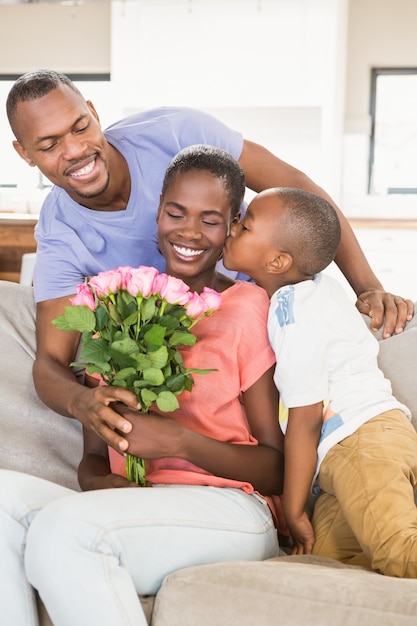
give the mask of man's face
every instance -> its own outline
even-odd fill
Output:
[[[94,107],[66,85],[62,85],[39,99],[19,103],[17,107],[15,128],[19,141],[14,142],[14,147],[22,158],[31,166],[37,166],[44,175],[54,184],[62,188],[77,202],[83,204],[82,199],[97,197],[105,191],[109,183],[108,158],[109,147],[102,132]]]

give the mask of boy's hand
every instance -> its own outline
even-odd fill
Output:
[[[293,548],[291,554],[295,555],[306,554],[312,554],[312,550],[315,540],[313,529],[307,514],[303,513],[299,518],[295,520],[287,521],[291,536],[293,540]]]

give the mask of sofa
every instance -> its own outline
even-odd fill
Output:
[[[417,580],[405,580],[386,577],[359,567],[349,566],[328,559],[309,556],[291,556],[283,553],[280,557],[261,562],[230,562],[186,568],[167,575],[156,597],[139,597],[151,626],[270,626],[355,626],[360,623],[369,626],[417,626]],[[82,451],[81,424],[52,412],[37,397],[32,380],[32,366],[35,354],[34,311],[32,287],[0,280],[0,364],[1,414],[0,467],[34,474],[74,489],[78,489],[76,470]],[[375,333],[380,342],[379,364],[391,382],[395,395],[411,409],[417,428],[417,389],[415,368],[417,364],[417,315],[400,335],[382,341],[380,333]],[[51,626],[51,622],[39,600],[40,626]],[[10,626],[6,616],[1,614],[1,623]]]

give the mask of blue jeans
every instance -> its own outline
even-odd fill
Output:
[[[33,626],[38,624],[32,586],[37,589],[55,626],[99,626],[147,625],[137,594],[154,594],[168,573],[187,566],[234,560],[262,560],[278,555],[277,535],[268,506],[255,495],[249,495],[238,489],[190,486],[167,486],[102,490],[79,493],[35,477],[16,472],[0,470],[0,606],[8,624],[15,626]]]

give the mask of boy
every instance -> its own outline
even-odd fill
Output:
[[[312,553],[334,558],[347,563],[365,565],[388,575],[417,578],[417,511],[413,497],[417,482],[417,435],[410,422],[410,411],[393,397],[390,384],[377,365],[378,343],[337,281],[321,273],[334,258],[340,241],[340,225],[336,213],[327,201],[311,193],[291,188],[275,188],[260,192],[252,202],[243,221],[233,226],[224,250],[224,267],[245,272],[266,290],[271,300],[268,321],[269,338],[278,359],[274,379],[288,413],[287,423],[282,424],[285,437],[284,511],[293,541],[293,554]],[[310,487],[320,492],[311,523],[305,509]]]

